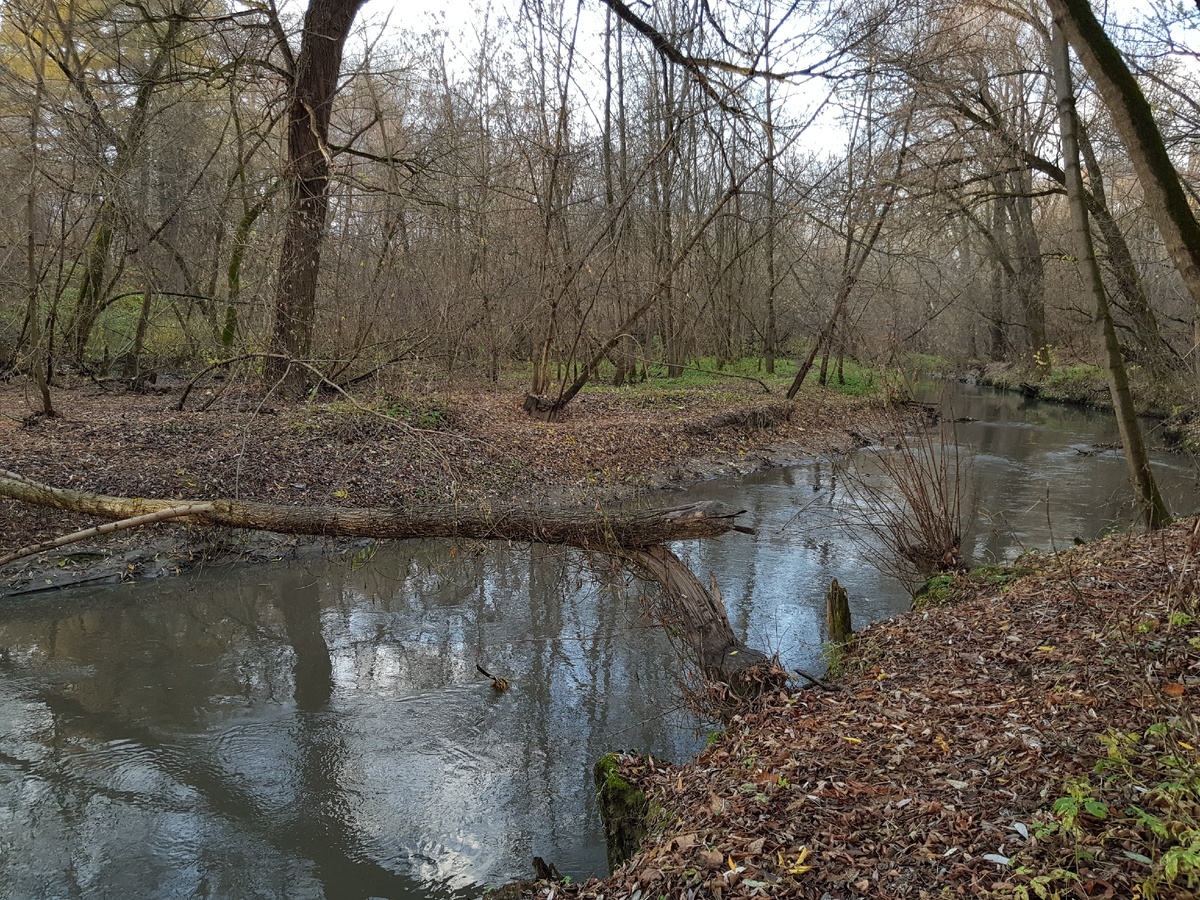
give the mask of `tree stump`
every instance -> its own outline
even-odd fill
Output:
[[[649,802],[645,794],[622,777],[619,771],[619,755],[610,753],[598,760],[594,768],[594,776],[602,821],[604,827],[609,870],[613,872],[638,851],[646,833],[649,813]]]
[[[847,593],[840,585],[837,580],[833,578],[826,597],[827,628],[828,642],[837,645],[844,644],[853,633],[851,617]]]

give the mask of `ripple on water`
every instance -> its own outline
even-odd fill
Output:
[[[160,764],[161,750],[132,739],[116,739],[106,742],[80,745],[71,755],[73,768],[108,793],[133,797],[156,794],[166,786],[168,781]]]

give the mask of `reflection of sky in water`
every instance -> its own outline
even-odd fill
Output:
[[[758,528],[755,536],[731,535],[719,541],[697,542],[675,548],[703,579],[716,574],[735,628],[751,645],[779,652],[785,664],[819,670],[826,588],[834,577],[847,590],[857,625],[908,609],[907,592],[876,569],[881,552],[862,527],[851,532],[844,523],[862,518],[826,460],[708,483],[687,491],[687,498],[717,499],[747,512],[741,520]],[[978,518],[965,543],[973,562],[1010,562],[1026,550],[1069,546],[1075,537],[1094,538],[1114,524],[1128,524],[1134,515],[1124,459],[1120,451],[1093,449],[1119,440],[1111,416],[1085,409],[1030,403],[1015,395],[963,387],[943,404],[948,418],[969,417],[975,420],[957,425],[958,440],[972,449],[971,476],[977,486]],[[1188,457],[1159,454],[1154,467],[1165,495],[1176,513],[1190,513],[1198,507],[1197,471]],[[857,454],[850,464],[872,471],[869,454]],[[1017,416],[1029,416],[1032,421],[1012,423]]]
[[[579,877],[603,871],[604,853],[591,782],[592,763],[608,750],[635,747],[680,760],[695,751],[699,740],[694,724],[679,712],[674,657],[661,631],[644,623],[630,594],[599,584],[579,554],[497,547],[488,552],[409,542],[380,550],[370,564],[355,568],[312,561],[267,569],[233,570],[97,591],[5,610],[0,645],[11,646],[18,676],[0,683],[0,708],[7,736],[0,745],[0,829],[16,852],[0,859],[0,880],[14,896],[158,897],[207,890],[212,896],[317,897],[353,892],[392,897],[438,896],[527,875],[535,853]],[[476,661],[512,680],[512,690],[498,695],[475,669]]]
[[[222,570],[156,583],[84,591],[6,606],[0,614],[0,641],[10,660],[0,686],[0,896],[162,897],[203,893],[216,897],[314,898],[332,896],[439,897],[525,875],[536,853],[578,878],[604,869],[590,767],[603,752],[630,747],[680,759],[697,749],[695,724],[678,711],[677,664],[663,634],[640,616],[636,594],[602,582],[580,555],[546,548],[392,544],[361,566],[311,560],[280,566]],[[664,501],[715,498],[744,509],[759,534],[677,546],[703,580],[716,576],[735,628],[752,646],[778,651],[787,664],[818,670],[825,588],[834,576],[847,588],[858,624],[905,609],[908,597],[875,569],[879,551],[844,527],[851,499],[827,461],[707,484]],[[981,518],[968,543],[976,560],[1009,559],[1022,550],[1096,535],[1111,521],[1130,518],[1121,455],[1090,448],[1116,439],[1109,419],[1079,410],[1035,406],[1021,414],[1019,398],[976,392],[953,411],[980,420],[960,425],[960,436],[977,448]],[[1195,508],[1195,476],[1187,460],[1167,457],[1159,468],[1176,511]],[[512,680],[512,691],[495,694],[475,663]],[[1003,423],[1017,414],[1031,415],[1038,428]]]

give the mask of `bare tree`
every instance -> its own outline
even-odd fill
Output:
[[[332,108],[338,87],[345,43],[362,0],[311,0],[305,14],[300,47],[294,58],[284,43],[283,49],[291,84],[288,110],[286,174],[288,209],[278,271],[271,348],[279,355],[301,359],[309,357],[312,346],[322,242],[325,234],[331,162],[329,131]],[[295,397],[304,390],[305,370],[274,357],[265,370],[268,382],[279,382],[284,393]]]
[[[1096,324],[1103,343],[1109,387],[1131,480],[1141,506],[1145,523],[1149,529],[1161,528],[1170,521],[1170,514],[1156,484],[1133,402],[1123,356],[1116,334],[1100,269],[1095,256],[1084,195],[1075,101],[1067,42],[1060,27],[1056,23],[1051,47],[1061,127],[1065,178],[1078,250],[1077,255],[1082,274],[1089,287],[1096,306]]]
[[[1200,225],[1190,204],[1146,97],[1120,51],[1104,31],[1087,0],[1047,0],[1056,25],[1060,27],[1101,94],[1132,161],[1148,205],[1172,259],[1193,301],[1200,307]]]

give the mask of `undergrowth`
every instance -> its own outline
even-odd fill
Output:
[[[1158,722],[1139,732],[1108,731],[1097,737],[1104,751],[1090,774],[1068,778],[1050,808],[1036,815],[1032,829],[1039,865],[1013,857],[1015,884],[1007,895],[1020,900],[1047,900],[1072,895],[1085,876],[1094,881],[1100,875],[1106,862],[1129,872],[1131,862],[1138,868],[1132,895],[1145,899],[1192,896],[1200,886],[1200,764],[1196,724],[1188,719]]]
[[[917,610],[937,608],[954,605],[973,596],[980,589],[1002,587],[1023,576],[1034,572],[1031,568],[1020,566],[983,565],[962,572],[947,572],[932,576],[919,588],[913,598],[912,609]]]

